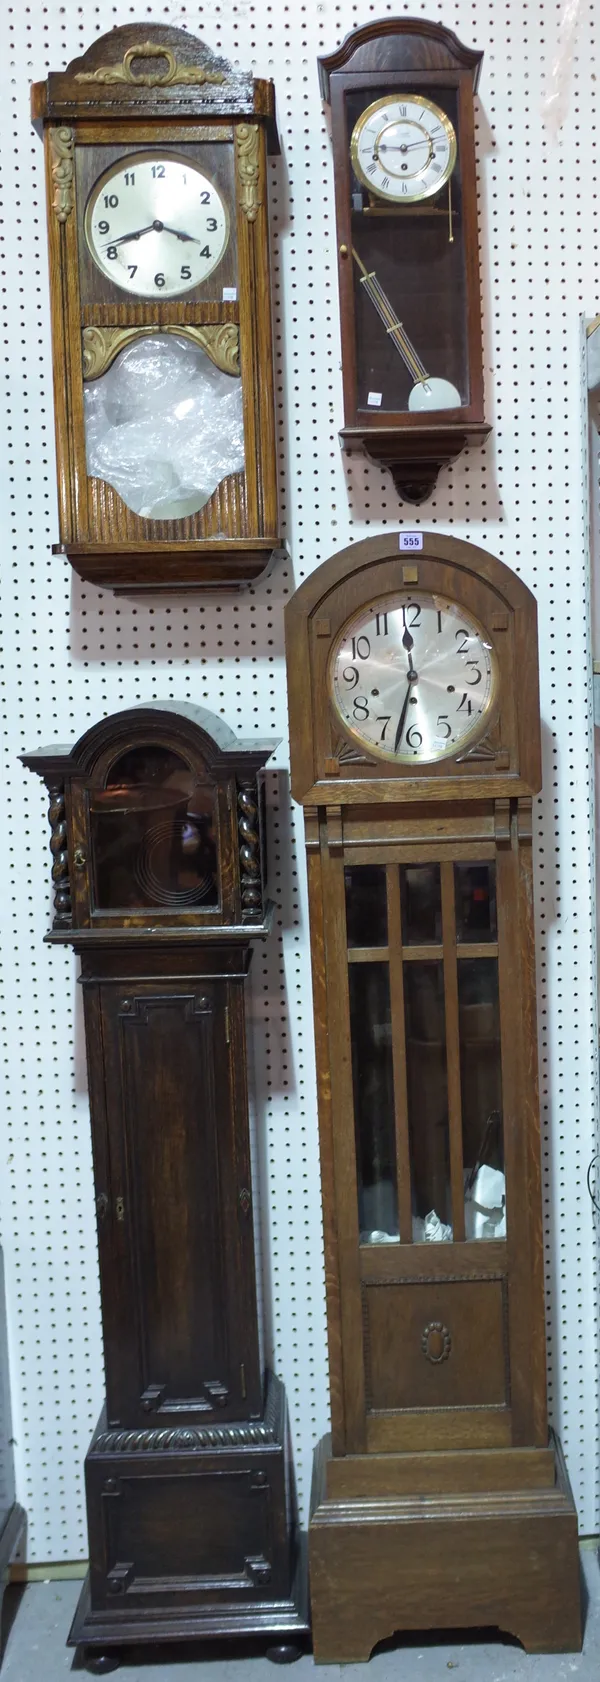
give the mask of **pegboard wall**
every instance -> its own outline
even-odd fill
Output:
[[[103,714],[153,697],[189,698],[220,712],[240,734],[283,738],[268,779],[272,890],[279,910],[271,943],[255,955],[249,1005],[262,1188],[264,1280],[275,1366],[285,1381],[294,1425],[297,1477],[305,1515],[313,1445],[327,1426],[328,1407],[317,1129],[302,817],[290,800],[282,606],[295,585],[337,547],[401,521],[452,531],[492,550],[524,577],[539,599],[544,769],[536,842],[539,1006],[551,1411],[563,1440],[584,1534],[599,1530],[597,1261],[586,1178],[596,1119],[596,1030],[586,456],[580,316],[594,312],[600,255],[596,107],[600,57],[600,24],[593,0],[584,0],[564,124],[557,138],[543,125],[542,102],[557,43],[560,8],[546,0],[410,0],[410,5],[326,0],[143,4],[6,2],[2,8],[0,289],[3,393],[0,409],[1,633],[3,788],[1,929],[3,978],[0,1215],[6,1264],[18,1498],[29,1512],[29,1559],[42,1562],[83,1559],[87,1550],[81,1467],[103,1395],[98,1281],[82,1016],[73,954],[42,945],[49,915],[49,853],[44,791],[16,760],[20,750],[74,738]],[[171,605],[118,601],[81,583],[51,551],[57,525],[42,147],[29,122],[29,82],[63,66],[98,34],[133,19],[184,25],[243,68],[275,78],[283,156],[270,164],[273,287],[281,518],[291,557],[237,598],[175,598]],[[438,19],[485,53],[477,125],[487,416],[495,429],[485,449],[467,452],[420,511],[401,509],[390,477],[358,456],[345,463],[337,441],[342,409],[331,151],[319,97],[316,58],[369,18],[402,11]]]

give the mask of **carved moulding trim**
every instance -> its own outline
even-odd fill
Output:
[[[258,191],[259,171],[259,125],[243,123],[236,125],[235,132],[238,175],[241,185],[240,205],[249,222],[255,221],[262,201]]]
[[[169,86],[179,84],[223,84],[227,79],[223,71],[209,71],[201,66],[184,64],[178,61],[171,49],[166,46],[148,41],[127,50],[120,64],[100,67],[93,71],[80,71],[75,74],[76,82],[104,84],[124,83],[141,87]],[[144,71],[134,75],[132,65],[136,58],[164,58],[167,62],[167,69],[161,72]]]
[[[69,873],[65,796],[64,783],[59,780],[53,780],[48,786],[49,799],[48,818],[51,830],[50,849],[52,857],[52,880],[54,888],[54,927],[70,925],[72,912]]]
[[[114,1429],[101,1432],[92,1444],[91,1453],[197,1452],[212,1448],[260,1445],[279,1441],[281,1429],[281,1391],[270,1375],[263,1421],[234,1423],[222,1426],[154,1427],[135,1429]]]
[[[107,328],[91,326],[85,327],[82,334],[83,362],[83,375],[85,380],[97,379],[107,370],[123,348],[137,339],[161,333],[165,333],[185,337],[202,348],[216,366],[226,373],[233,375],[240,375],[239,346],[239,329],[236,323],[199,326],[183,324]]]
[[[111,1453],[150,1452],[195,1452],[209,1448],[232,1447],[273,1442],[276,1438],[275,1429],[264,1420],[262,1424],[239,1424],[228,1427],[212,1427],[142,1428],[138,1430],[117,1430],[102,1432],[93,1443],[93,1452]]]
[[[74,134],[70,127],[50,127],[49,134],[52,179],[54,186],[53,209],[59,222],[66,222],[73,209]]]
[[[238,820],[242,915],[243,920],[262,917],[262,894],[258,798],[256,782],[252,779],[240,781],[238,789]]]

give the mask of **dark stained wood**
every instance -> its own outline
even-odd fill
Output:
[[[167,702],[130,709],[93,725],[72,748],[39,749],[23,759],[51,788],[52,853],[61,862],[60,900],[69,888],[70,913],[62,903],[49,939],[71,944],[81,959],[104,1336],[107,1403],[85,1464],[91,1567],[70,1640],[92,1650],[94,1665],[120,1639],[194,1638],[201,1634],[270,1633],[274,1640],[307,1627],[297,1567],[296,1510],[284,1387],[262,1369],[257,1304],[244,997],[253,941],[268,934],[260,775],[274,743],[240,741],[220,718],[189,704]],[[202,869],[216,872],[213,899],[189,906],[190,857],[176,848],[197,819]],[[199,817],[210,816],[213,852],[202,838]],[[159,844],[154,874],[142,863]],[[131,905],[124,903],[130,880],[135,884]]]
[[[26,1528],[26,1515],[16,1500],[14,1466],[13,1435],[11,1417],[6,1306],[4,1286],[4,1271],[2,1253],[0,1248],[0,1664],[2,1659],[1,1619],[4,1592],[8,1583],[10,1565],[21,1542]]]
[[[327,560],[303,583],[286,608],[292,791],[306,808],[311,937],[318,955],[315,1015],[334,1436],[317,1451],[309,1542],[315,1658],[332,1664],[366,1659],[375,1644],[400,1629],[493,1623],[516,1634],[529,1650],[577,1650],[581,1642],[576,1515],[557,1444],[548,1441],[530,808],[541,781],[536,605],[527,588],[492,555],[460,540],[423,531],[423,552],[405,561],[394,534],[363,541]],[[344,753],[352,741],[331,706],[328,683],[332,647],[353,616],[366,606],[409,586],[413,600],[429,589],[459,604],[479,622],[494,648],[499,679],[494,714],[483,739],[445,763],[406,767]],[[374,1242],[359,1241],[355,1107],[348,988],[368,965],[385,966],[389,978],[391,1025],[383,1002],[372,1045],[391,1044],[391,1073],[369,1086],[368,1052],[354,1072],[395,1130],[400,1242],[388,1217],[373,1221]],[[465,1238],[464,1168],[473,1168],[491,1106],[500,1093],[506,1182],[506,1236],[478,1241]],[[494,865],[497,920],[457,945],[456,864]],[[431,938],[403,927],[402,869],[434,864],[439,867],[440,911]],[[387,928],[370,918],[353,873],[347,891],[358,894],[360,943],[347,947],[344,873],[368,868],[387,873]],[[443,1207],[444,1166],[425,1138],[432,1115],[437,1140],[448,1126],[453,1241],[426,1242],[414,1235],[413,1214]],[[433,962],[444,970],[442,1025],[433,994],[423,993],[422,1016],[408,1027],[407,978]],[[461,991],[478,968],[498,978],[498,1007],[493,993]],[[373,1154],[373,1177],[389,1171],[385,1149]],[[440,1060],[445,1030],[447,1084],[433,1076]]]
[[[263,572],[279,543],[269,262],[267,152],[277,149],[273,85],[233,69],[188,32],[143,22],[118,28],[97,39],[84,56],[32,89],[32,115],[45,140],[60,540],[52,552],[66,555],[82,580],[125,594],[189,591],[217,584],[234,588],[253,580]],[[175,520],[149,519],[133,512],[109,482],[88,476],[85,441],[82,328],[149,327],[160,329],[224,324],[239,322],[240,370],[244,425],[244,470],[225,477],[198,513]],[[194,161],[217,181],[229,213],[230,241],[217,271],[182,300],[126,299],[90,258],[84,231],[85,206],[94,181],[118,158],[158,146]],[[223,301],[223,289],[237,289],[237,299]],[[156,52],[142,51],[150,41]]]
[[[270,149],[278,150],[273,82],[253,78],[249,73],[234,71],[226,59],[212,53],[206,44],[185,30],[150,22],[120,26],[95,39],[85,53],[70,62],[63,72],[51,72],[45,83],[34,83],[31,92],[32,119],[37,126],[50,119],[63,123],[74,120],[139,120],[141,115],[164,121],[195,118],[196,122],[236,116],[266,121],[270,131]],[[152,59],[145,55],[136,56],[127,71],[127,58],[149,40],[166,51]],[[195,67],[208,73],[208,80],[187,80],[184,74]],[[169,79],[169,59],[170,54],[185,73]],[[155,76],[155,86],[145,85],[141,78],[146,75]],[[113,76],[102,74],[108,69],[113,71]]]
[[[473,101],[483,55],[464,47],[453,34],[438,23],[400,17],[371,22],[353,31],[335,52],[319,60],[321,92],[330,107],[335,185],[345,424],[339,435],[346,451],[359,450],[391,472],[400,499],[417,505],[432,495],[441,468],[454,461],[467,445],[482,444],[491,429],[485,422],[475,146]],[[367,407],[358,366],[367,343],[369,368],[380,365],[381,377],[370,382],[384,392],[390,365],[383,331],[357,282],[352,254],[356,222],[352,198],[354,180],[350,156],[351,131],[359,114],[374,98],[404,90],[435,98],[446,110],[457,136],[457,160],[452,176],[454,242],[450,245],[446,236],[447,194],[443,188],[439,206],[431,202],[408,209],[375,205],[385,222],[365,215],[360,254],[369,269],[373,269],[430,373],[437,373],[439,356],[447,378],[463,389],[463,406],[428,417],[407,408],[410,379],[401,406],[384,399],[383,408]],[[408,236],[397,243],[392,236],[393,217]],[[395,385],[399,392],[406,374],[399,368]]]
[[[382,67],[391,71],[426,69],[436,71],[458,68],[467,70],[471,74],[474,92],[478,84],[483,54],[464,46],[454,33],[441,24],[423,19],[389,17],[372,21],[349,33],[338,48],[318,60],[320,86],[323,99],[328,101],[330,94],[330,78],[335,72],[348,71],[359,74],[367,74]]]

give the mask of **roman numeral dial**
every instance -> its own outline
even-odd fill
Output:
[[[379,99],[367,107],[356,123],[351,137],[351,158],[355,177],[373,194],[387,201],[408,204],[418,202],[438,192],[452,174],[457,158],[457,143],[453,125],[440,107],[425,98],[407,94],[401,98]]]

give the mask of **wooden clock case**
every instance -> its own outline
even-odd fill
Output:
[[[536,602],[524,583],[496,558],[467,541],[424,531],[422,555],[401,556],[396,533],[366,539],[331,557],[304,581],[286,608],[292,793],[304,807],[309,891],[331,1388],[331,1435],[316,1451],[309,1546],[314,1653],[318,1662],[340,1663],[367,1659],[375,1644],[399,1630],[494,1625],[517,1636],[529,1651],[579,1650],[581,1638],[577,1518],[560,1447],[547,1422],[532,863],[532,799],[541,785]],[[407,587],[418,600],[419,588],[456,601],[483,626],[495,650],[500,676],[498,703],[485,735],[452,760],[415,767],[370,759],[341,728],[328,697],[327,674],[332,646],[341,627],[365,604]],[[497,954],[507,1236],[476,1243],[465,1236],[460,1032],[454,873],[466,859],[496,871],[497,946],[470,947],[473,958]],[[411,1214],[415,1137],[408,1125],[410,1078],[406,994],[407,959],[436,958],[443,973],[453,1242],[415,1242]],[[353,1083],[350,972],[356,959],[388,965],[400,1241],[359,1231],[357,1090]],[[387,892],[387,946],[356,952],[347,927],[348,876],[383,865]],[[401,898],[406,868],[440,870],[442,901],[440,945],[409,949]],[[425,1093],[436,1046],[422,1044],[416,1085],[425,1128]]]
[[[91,1567],[68,1641],[85,1649],[89,1669],[113,1669],[123,1644],[255,1634],[270,1640],[275,1658],[296,1657],[290,1641],[305,1629],[288,1419],[283,1384],[264,1368],[262,1322],[257,1305],[251,1148],[247,1090],[244,988],[255,942],[268,936],[273,907],[266,898],[261,772],[276,743],[239,741],[222,720],[198,707],[166,701],[103,718],[71,748],[49,747],[22,757],[48,785],[56,913],[47,941],[72,945],[80,960],[90,1097],[107,1399],[85,1463]]]
[[[206,585],[238,585],[259,576],[279,542],[278,526],[267,198],[267,153],[279,152],[273,83],[235,70],[188,31],[148,22],[121,26],[96,39],[84,55],[31,88],[32,120],[45,141],[60,540],[52,552],[66,555],[81,578],[119,593],[186,590]],[[200,512],[174,520],[147,519],[131,510],[110,483],[87,476],[83,382],[98,377],[140,330],[181,334],[200,344],[223,371],[242,375],[245,470],[223,479]],[[87,250],[83,224],[86,198],[93,182],[116,157],[158,146],[207,160],[208,173],[226,185],[225,154],[234,147],[232,237],[218,269],[197,288],[171,300],[128,297],[98,270]],[[223,284],[236,279],[231,267],[234,233],[237,246],[237,298],[221,301]]]
[[[339,435],[345,452],[363,451],[373,462],[390,470],[400,499],[417,505],[432,495],[441,468],[453,462],[465,447],[483,442],[492,428],[485,423],[474,119],[474,101],[483,55],[462,45],[454,33],[440,24],[419,18],[391,17],[373,21],[350,32],[337,50],[318,60],[321,94],[331,113],[336,212],[344,406],[344,426]],[[381,96],[424,89],[435,99],[437,90],[455,90],[458,160],[453,176],[459,181],[462,210],[461,228],[455,247],[454,268],[449,267],[448,285],[463,262],[469,401],[463,408],[432,413],[386,412],[359,406],[357,383],[357,280],[352,259],[352,174],[348,102],[357,92],[364,95],[365,105]],[[422,315],[416,317],[423,345],[431,334],[431,309],[425,272],[419,277],[417,256],[408,257],[411,225],[423,230],[433,216],[445,213],[427,203],[410,208],[378,206],[374,215],[396,216],[399,257],[409,264],[410,291],[421,297]],[[438,327],[445,332],[443,302],[438,298],[435,311]]]

